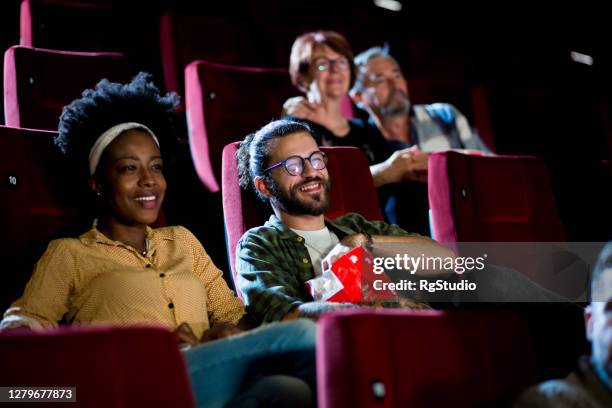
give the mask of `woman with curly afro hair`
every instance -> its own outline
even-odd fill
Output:
[[[244,305],[227,286],[221,274],[195,236],[184,227],[150,228],[159,215],[167,187],[164,172],[164,153],[170,152],[175,141],[172,123],[179,101],[175,93],[162,95],[146,73],[140,73],[127,85],[103,80],[65,108],[60,118],[59,133],[55,141],[95,197],[97,217],[91,229],[77,238],[65,238],[52,241],[36,266],[22,297],[13,303],[4,315],[0,329],[23,327],[41,329],[57,327],[60,322],[74,325],[103,324],[124,326],[144,323],[160,325],[176,333],[181,344],[198,406],[223,406],[229,403],[238,406],[311,406],[314,383],[314,324],[308,321],[298,321],[269,326],[242,333],[246,329]]]

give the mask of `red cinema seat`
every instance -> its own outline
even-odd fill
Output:
[[[19,297],[31,275],[33,266],[44,250],[51,239],[78,234],[85,231],[91,224],[91,220],[84,219],[78,205],[78,192],[72,188],[72,172],[65,167],[63,157],[52,141],[57,132],[31,130],[0,127],[0,173],[5,178],[0,189],[0,224],[2,228],[0,247],[2,259],[8,271],[0,288],[0,310],[5,310],[8,305]]]
[[[472,125],[477,129],[478,133],[482,140],[492,151],[496,151],[491,119],[491,112],[489,102],[488,90],[483,86],[478,86],[473,88],[471,93],[472,99],[472,107],[474,119]]]
[[[4,99],[6,126],[52,130],[56,130],[63,107],[80,96],[85,89],[92,88],[103,78],[118,82],[126,82],[131,79],[129,64],[125,56],[120,53],[93,53],[58,51],[20,46],[12,46],[6,52],[4,58]]]
[[[356,212],[371,220],[383,220],[376,192],[367,159],[359,149],[352,147],[320,147],[329,157],[327,166],[332,183],[331,194],[331,205],[325,216],[333,219],[349,212]],[[236,276],[235,263],[235,253],[237,242],[248,229],[262,225],[267,221],[272,212],[268,205],[261,201],[252,190],[246,191],[239,186],[236,153],[240,142],[235,142],[226,146],[223,151],[222,194],[224,218],[227,238],[227,246],[231,269],[234,280]],[[239,296],[243,295],[238,291]]]
[[[161,17],[160,28],[160,49],[166,89],[184,95],[183,72],[185,67],[192,62],[198,60],[206,60],[226,64],[257,65],[260,61],[258,55],[262,52],[256,48],[253,39],[253,30],[249,30],[245,23],[221,18],[198,16],[187,16],[170,13],[166,13]]]
[[[376,407],[450,407],[507,406],[523,389],[536,381],[536,370],[527,327],[514,314],[503,312],[442,312],[430,311],[416,312],[393,310],[378,311],[358,310],[335,313],[323,316],[317,324],[317,379],[318,407],[323,408]]]
[[[429,159],[428,189],[432,220],[432,232],[436,240],[444,242],[565,242],[565,235],[558,214],[547,170],[542,160],[536,157],[526,156],[488,156],[470,155],[449,151],[430,154]]]
[[[277,68],[262,68],[231,66],[203,61],[197,61],[188,65],[185,71],[186,95],[185,100],[191,152],[196,171],[203,185],[212,193],[219,191],[221,171],[221,153],[226,144],[244,139],[246,135],[257,130],[281,114],[282,106],[287,98],[296,95],[286,70]]]
[[[69,402],[62,403],[54,402],[54,406],[68,407],[72,406],[91,407],[140,407],[145,406],[194,407],[194,400],[184,363],[174,335],[165,329],[154,327],[133,327],[129,328],[107,327],[63,328],[43,332],[17,331],[0,334],[0,358],[2,365],[0,372],[0,382],[3,386],[20,387],[76,387],[76,404]]]
[[[111,4],[107,2],[79,2],[60,0],[22,0],[21,5],[20,28],[20,45],[32,47],[78,51],[110,51],[125,50],[127,28],[134,24],[129,21],[130,16],[116,4]]]

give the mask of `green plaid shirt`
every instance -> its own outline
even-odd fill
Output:
[[[236,251],[236,266],[238,273],[237,286],[243,295],[249,312],[264,322],[278,321],[295,307],[305,302],[313,300],[304,283],[308,280],[314,278],[314,271],[311,260],[303,239],[280,221],[276,216],[272,215],[268,221],[262,226],[251,229],[245,233],[238,243]],[[371,235],[403,236],[414,235],[403,230],[396,225],[391,225],[381,221],[368,221],[358,213],[349,213],[332,220],[325,219],[326,226],[342,240],[345,236],[361,232],[365,232]]]

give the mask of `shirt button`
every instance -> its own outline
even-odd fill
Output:
[[[303,237],[299,236],[297,238],[297,242],[301,242],[305,239]]]
[[[160,278],[164,278],[165,277],[165,273],[161,273],[159,274]]]
[[[168,305],[169,309],[173,309],[174,308],[174,304],[173,303],[169,303]]]
[[[304,258],[303,257],[302,262],[305,264],[309,263],[309,259],[308,258]]]

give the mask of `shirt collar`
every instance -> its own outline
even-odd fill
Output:
[[[266,223],[266,226],[271,227],[277,230],[281,239],[295,239],[298,235],[287,226],[281,222],[275,214],[272,214],[269,219]],[[333,232],[337,235],[341,241],[345,236],[350,235],[356,233],[349,228],[339,224],[330,219],[326,217],[325,220],[325,225]]]
[[[123,242],[112,240],[99,231],[96,227],[92,227],[90,230],[80,236],[79,239],[83,244],[90,246],[97,244],[102,244],[114,246],[126,246]],[[145,235],[146,239],[151,243],[148,249],[151,250],[162,240],[173,240],[172,236],[168,234],[165,228],[153,229],[147,225]]]

